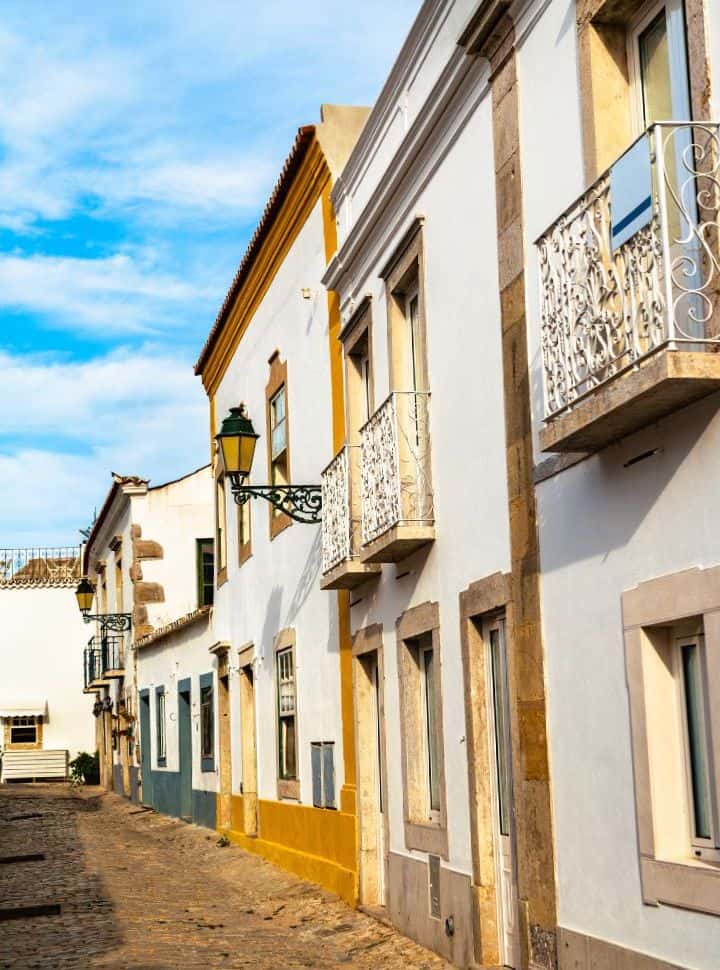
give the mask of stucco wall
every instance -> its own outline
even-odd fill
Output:
[[[0,638],[0,701],[32,700],[47,701],[48,715],[43,727],[43,747],[47,749],[68,749],[71,758],[81,750],[91,752],[95,750],[94,724],[91,712],[93,697],[82,693],[82,674],[83,649],[90,635],[80,616],[72,588],[0,589],[0,617],[2,621],[2,634]]]
[[[298,750],[301,802],[312,803],[310,741],[334,741],[337,792],[343,784],[343,762],[336,597],[320,590],[320,526],[294,524],[269,541],[269,507],[265,501],[251,501],[252,558],[238,567],[237,510],[227,489],[228,582],[216,592],[217,637],[231,642],[234,651],[252,642],[255,646],[255,700],[257,716],[258,794],[261,799],[277,799],[276,707],[273,642],[277,633],[286,628],[295,629]],[[291,248],[242,339],[216,395],[216,417],[220,423],[230,407],[244,401],[259,437],[251,481],[267,483],[266,387],[269,377],[268,360],[276,349],[287,366],[287,378],[291,479],[295,483],[319,483],[321,472],[332,456],[331,386],[330,382],[327,296],[320,282],[325,267],[321,202],[317,203]],[[233,792],[240,792],[241,774],[240,743],[233,743]],[[230,681],[233,724],[239,724],[238,680],[234,670]],[[310,288],[311,299],[303,299],[302,288]],[[238,666],[235,652],[230,667]]]
[[[550,750],[558,884],[558,920],[560,925],[690,968],[714,968],[720,948],[720,919],[671,907],[642,905],[620,599],[622,591],[657,575],[720,563],[716,494],[720,484],[718,395],[609,446],[596,456],[538,485],[538,501],[542,578],[542,610],[546,659]],[[535,440],[542,420],[542,383],[537,261],[532,241],[584,190],[574,6],[552,1],[522,45],[519,56],[523,166],[526,212],[528,337],[530,350]],[[716,63],[714,73],[717,79],[718,15],[709,4]],[[629,458],[655,448],[661,451],[646,461],[624,468]]]

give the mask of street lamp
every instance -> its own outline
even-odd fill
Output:
[[[283,485],[277,484],[262,486],[245,484],[251,470],[258,435],[255,431],[243,403],[238,407],[232,407],[228,416],[224,419],[216,439],[224,473],[230,480],[233,495],[237,505],[243,505],[251,498],[261,497],[296,521],[309,524],[315,524],[321,521],[322,498],[320,485]]]
[[[124,632],[131,630],[132,620],[131,613],[90,614],[95,593],[95,589],[87,577],[83,575],[75,592],[79,608],[85,623],[89,623],[94,620],[98,622],[102,635],[108,630],[116,632]]]

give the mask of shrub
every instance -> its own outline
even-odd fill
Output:
[[[97,751],[92,755],[86,752],[81,752],[69,763],[71,781],[76,782],[82,782],[93,785],[99,784],[99,756]]]

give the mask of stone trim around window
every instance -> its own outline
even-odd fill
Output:
[[[710,711],[720,712],[720,565],[706,569],[695,568],[647,581],[622,594],[622,606],[627,680],[630,712],[640,875],[644,902],[652,905],[665,904],[720,916],[720,867],[691,857],[689,853],[689,838],[685,834],[687,859],[678,845],[685,819],[679,792],[685,790],[685,784],[660,784],[659,774],[672,771],[673,756],[679,763],[682,752],[673,753],[670,735],[679,731],[679,719],[668,718],[667,705],[659,695],[666,677],[659,680],[652,677],[662,650],[663,634],[685,619],[703,620]],[[715,765],[720,765],[720,716],[711,725],[711,740]],[[652,754],[659,732],[663,737],[664,758],[653,759]],[[720,798],[720,775],[715,774],[715,797]]]
[[[469,794],[472,865],[472,888],[479,931],[476,935],[476,959],[479,964],[493,966],[501,963],[501,942],[498,936],[496,868],[492,818],[493,806],[488,709],[486,656],[481,629],[482,621],[507,610],[511,597],[511,575],[498,572],[470,584],[459,596]],[[506,622],[506,636],[510,636],[510,627]],[[506,652],[511,653],[511,646],[508,642]]]
[[[387,332],[391,390],[396,391],[412,390],[406,384],[409,365],[407,358],[408,350],[403,335],[405,325],[405,294],[417,287],[421,344],[419,356],[422,370],[418,383],[418,389],[429,390],[427,355],[427,321],[425,291],[425,274],[423,232],[424,217],[420,216],[415,219],[380,275],[384,280],[387,308]]]
[[[580,0],[577,4],[577,41],[585,179],[589,185],[626,150],[633,138],[630,75],[627,59],[627,37],[630,26],[644,6],[636,0]],[[710,90],[707,11],[705,0],[684,0],[692,119],[697,121],[710,120]]]
[[[267,466],[268,484],[272,484],[272,440],[270,410],[270,402],[281,388],[285,387],[286,467],[286,475],[288,483],[292,481],[291,474],[290,424],[289,413],[289,401],[287,377],[287,361],[281,361],[280,352],[277,348],[268,360],[270,371],[266,391],[266,401],[265,408],[266,414]],[[271,541],[288,527],[292,525],[292,519],[284,512],[278,511],[269,503],[269,533]]]
[[[402,766],[405,847],[433,854],[448,860],[448,844],[444,749],[442,671],[439,614],[438,603],[427,602],[405,611],[396,622],[398,681],[400,702]],[[440,816],[438,822],[425,820],[426,787],[425,778],[425,753],[418,745],[424,734],[419,705],[412,700],[420,693],[420,671],[407,642],[431,633],[436,674],[438,769],[440,792]]]
[[[300,784],[299,775],[300,753],[298,741],[298,691],[296,649],[296,636],[294,628],[286,628],[276,634],[273,646],[273,686],[275,697],[274,711],[275,715],[275,767],[277,778],[277,788],[278,798],[299,801],[300,797]],[[295,688],[295,733],[296,773],[299,776],[294,779],[280,779],[279,774],[279,719],[277,673],[277,653],[287,649],[292,649],[294,682]]]

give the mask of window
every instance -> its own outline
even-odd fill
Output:
[[[214,756],[215,751],[214,722],[214,701],[213,674],[205,674],[200,676],[200,730],[201,752],[201,771],[214,771],[215,767]]]
[[[280,360],[279,351],[275,351],[269,360],[270,373],[266,389],[266,410],[268,449],[268,478],[272,485],[287,485],[290,481],[290,444],[287,373],[287,364]],[[269,504],[270,536],[271,540],[293,522],[289,515]]]
[[[10,744],[38,744],[38,723],[35,716],[18,716],[12,718],[10,728]]]
[[[437,820],[440,809],[440,791],[438,771],[438,751],[436,698],[434,664],[434,654],[431,635],[424,635],[418,646],[420,660],[425,754],[428,818]]]
[[[218,570],[217,581],[219,587],[227,578],[226,516],[226,495],[224,478],[221,474],[216,481],[216,541],[215,546],[218,558],[217,565]]]
[[[381,274],[386,283],[391,359],[391,387],[393,391],[423,393],[428,391],[426,351],[425,305],[423,287],[423,259],[422,220],[416,220]]]
[[[198,607],[211,606],[214,600],[214,544],[212,539],[198,539],[197,544],[197,551],[196,555],[197,567],[198,601]]]
[[[166,696],[164,686],[156,688],[156,731],[157,753],[157,762],[159,767],[166,766]]]
[[[276,656],[277,682],[278,736],[278,776],[281,781],[297,780],[296,741],[296,695],[293,648],[279,650]]]
[[[447,859],[448,847],[444,785],[441,666],[438,607],[436,603],[425,603],[407,610],[399,619],[397,625],[403,783],[405,844],[407,848],[435,854]]]
[[[238,545],[238,564],[241,565],[252,555],[251,538],[251,501],[248,501],[243,504],[237,505],[237,523]]]
[[[681,693],[682,732],[687,779],[686,789],[691,843],[695,857],[720,859],[716,814],[713,803],[709,721],[707,713],[707,694],[703,636],[678,639],[676,647],[677,678]]]
[[[669,0],[646,9],[630,28],[628,57],[631,71],[637,134],[656,121],[690,120],[690,96],[687,61],[686,35],[682,0]]]
[[[720,916],[720,831],[718,815],[720,795],[720,566],[704,569],[690,569],[644,582],[622,595],[627,689],[629,699],[638,849],[643,901],[651,905],[665,904]],[[668,605],[679,618],[675,620],[667,618]]]
[[[311,742],[311,751],[312,782],[313,804],[316,807],[332,809],[336,808],[335,791],[334,742]]]
[[[346,384],[349,440],[352,445],[359,441],[359,430],[369,419],[373,412],[373,381],[371,355],[370,318],[369,301],[365,301],[364,308],[360,309],[357,321],[350,324],[351,329],[348,335],[343,338],[346,358]]]

